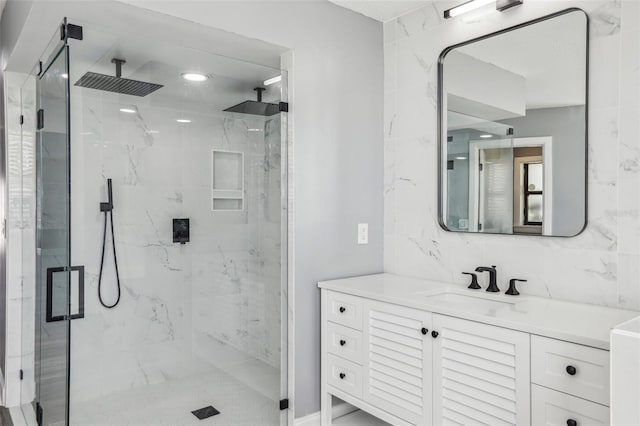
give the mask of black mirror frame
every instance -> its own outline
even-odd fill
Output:
[[[588,223],[588,194],[589,134],[588,130],[589,118],[589,76],[590,22],[589,15],[581,8],[568,8],[557,12],[497,31],[447,47],[441,53],[438,60],[438,74],[437,81],[438,85],[437,116],[438,123],[437,128],[438,139],[437,160],[438,177],[437,182],[438,187],[437,191],[438,221],[441,228],[447,232],[477,235],[497,235],[564,238],[574,238],[586,230]],[[516,234],[458,231],[454,231],[448,228],[443,217],[444,192],[442,175],[443,171],[443,142],[446,115],[443,109],[443,95],[444,61],[447,54],[457,48],[539,23],[574,12],[583,13],[586,19],[586,46],[585,71],[586,75],[585,94],[585,199],[584,210],[585,214],[583,227],[574,235],[565,236],[543,235],[528,234],[524,235]]]

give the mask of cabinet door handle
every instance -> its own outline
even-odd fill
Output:
[[[568,419],[566,423],[567,425],[568,426],[577,426],[578,424],[576,420],[572,419]]]
[[[427,335],[429,330],[427,328],[423,328],[422,327],[421,332],[423,335]]]
[[[344,340],[340,340],[339,342],[340,346],[344,346],[346,343],[346,341]]]
[[[340,373],[339,376],[341,380],[345,379],[346,375],[345,373]]]
[[[433,338],[437,338],[439,336],[439,332],[435,331],[432,331],[431,334]]]
[[[577,372],[577,371],[576,367],[570,365],[566,367],[566,372],[570,375],[572,376],[576,374]]]
[[[347,309],[343,306],[342,305],[339,309],[340,314],[341,313],[344,313],[346,310]]]

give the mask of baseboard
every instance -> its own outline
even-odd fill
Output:
[[[320,413],[319,411],[300,418],[296,418],[294,422],[294,426],[321,426],[321,420]],[[352,405],[345,402],[342,402],[337,404],[333,405],[333,417],[334,419],[351,413],[359,409]]]

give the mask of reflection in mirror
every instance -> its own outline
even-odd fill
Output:
[[[505,31],[446,49],[441,58],[440,71],[441,157],[441,184],[440,217],[442,226],[449,231],[556,236],[575,236],[581,232],[586,222],[586,113],[587,61],[587,18],[583,11],[572,9]]]

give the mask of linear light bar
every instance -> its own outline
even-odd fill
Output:
[[[513,7],[523,4],[524,0],[471,0],[467,2],[450,9],[446,10],[444,13],[444,19],[452,18],[471,11],[493,2],[495,1],[496,10],[503,12]]]
[[[265,86],[271,85],[277,83],[281,81],[281,75],[274,77],[266,80],[263,82]]]
[[[472,0],[467,2],[447,10],[444,13],[444,17],[446,19],[455,17],[471,11],[493,2],[496,0]]]

